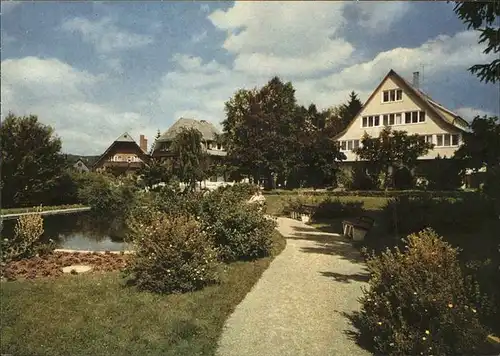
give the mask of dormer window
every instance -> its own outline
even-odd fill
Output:
[[[402,101],[402,90],[400,89],[391,89],[393,90],[389,90],[383,91],[382,96],[382,102],[385,103],[391,102]]]

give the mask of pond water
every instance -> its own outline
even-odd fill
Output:
[[[128,243],[124,242],[125,232],[124,225],[110,219],[99,218],[88,213],[73,213],[75,214],[54,215],[44,216],[44,233],[41,240],[48,241],[50,238],[56,242],[57,248],[79,250],[108,251],[121,251],[131,249]],[[13,236],[16,219],[3,221],[3,227],[1,233],[1,238],[9,238]]]

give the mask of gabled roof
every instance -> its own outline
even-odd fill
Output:
[[[80,162],[86,167],[87,167],[87,166],[83,159],[81,158],[80,158],[72,165],[75,166]]]
[[[213,124],[207,121],[203,120],[198,120],[191,118],[180,118],[165,132],[158,138],[157,142],[162,142],[169,141],[173,140],[178,133],[183,129],[187,129],[194,128],[201,132],[203,140],[214,140],[215,136],[219,134],[219,132]]]
[[[131,143],[137,147],[138,153],[141,157],[143,160],[146,156],[147,158],[147,153],[143,151],[140,147],[127,132],[125,132],[114,141],[97,160],[92,167],[96,167],[118,143]]]
[[[123,134],[114,141],[115,142],[135,142],[131,136],[126,132]]]
[[[467,121],[462,118],[457,114],[446,108],[432,99],[432,98],[421,90],[415,88],[407,81],[393,70],[391,69],[372,93],[356,116],[349,124],[346,129],[341,132],[334,137],[335,140],[347,132],[359,116],[360,114],[367,106],[378,92],[383,84],[389,78],[393,79],[399,86],[407,92],[414,95],[417,102],[424,107],[436,117],[447,125],[450,125],[463,131],[465,131],[468,125]]]

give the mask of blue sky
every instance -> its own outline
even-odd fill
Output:
[[[410,80],[413,70],[422,72],[422,88],[436,100],[468,119],[477,114],[499,114],[499,86],[483,83],[466,71],[471,65],[491,60],[477,43],[478,33],[467,30],[453,12],[453,4],[442,2],[129,2],[2,2],[2,77],[1,86],[2,114],[12,111],[17,115],[37,114],[41,122],[52,125],[63,141],[63,152],[79,154],[100,154],[116,138],[126,130],[136,138],[143,132],[152,142],[158,128],[163,131],[181,116],[208,120],[218,124],[224,119],[224,104],[237,89],[261,86],[275,75],[294,84],[298,101],[306,105],[314,101],[320,109],[342,104],[353,89],[363,101],[391,68]]]

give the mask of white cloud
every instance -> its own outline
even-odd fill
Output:
[[[336,70],[350,61],[355,48],[339,35],[346,24],[345,10],[351,8],[361,12],[360,26],[372,31],[383,32],[388,30],[390,25],[402,18],[410,7],[404,2],[392,3],[364,4],[344,2],[236,2],[234,6],[225,11],[221,10],[215,11],[208,16],[215,27],[226,32],[227,36],[223,46],[226,50],[236,56],[234,68],[239,71],[269,75],[279,73],[294,76],[301,76],[327,70]]]
[[[477,42],[477,32],[471,31],[463,31],[452,36],[440,35],[415,48],[396,48],[377,54],[372,60],[350,66],[320,79],[299,81],[296,86],[298,94],[312,97],[317,93],[327,92],[331,93],[341,91],[350,88],[358,92],[370,93],[389,70],[393,69],[401,75],[408,77],[413,71],[418,70],[424,65],[425,69],[425,76],[437,78],[451,75],[457,71],[466,72],[467,68],[476,63],[485,62],[493,58],[482,53],[482,47]],[[367,96],[360,96],[366,100]]]
[[[37,57],[25,57],[21,59],[9,59],[2,61],[2,90],[5,86],[9,88],[15,87],[24,91],[25,95],[29,95],[37,98],[60,95],[62,97],[68,96],[79,97],[83,95],[85,88],[96,83],[103,78],[84,71],[78,70],[59,60],[54,58],[48,59],[41,59]]]
[[[388,31],[392,25],[401,19],[409,10],[411,5],[410,2],[397,1],[393,2],[380,2],[367,1],[363,2],[353,2],[348,5],[360,11],[360,18],[359,25],[373,33],[373,32],[380,33]]]
[[[93,45],[101,62],[112,72],[114,76],[103,77],[79,70],[59,60],[30,57],[2,62],[2,101],[5,110],[14,110],[20,114],[32,112],[39,115],[41,120],[54,126],[63,139],[65,151],[73,153],[100,153],[120,134],[127,130],[136,138],[143,132],[152,141],[158,127],[162,132],[179,117],[194,117],[218,124],[225,118],[224,103],[239,89],[264,85],[272,76],[277,75],[284,81],[293,81],[299,105],[314,102],[321,109],[344,102],[353,89],[363,102],[391,67],[405,77],[425,65],[424,85],[428,77],[434,81],[447,80],[459,72],[464,74],[471,64],[484,62],[489,58],[482,53],[483,48],[477,44],[478,33],[466,31],[450,36],[439,36],[413,48],[394,48],[362,61],[353,57],[355,46],[341,36],[345,31],[349,7],[357,12],[356,26],[378,34],[389,30],[413,5],[398,2],[370,4],[330,2],[237,2],[230,8],[209,13],[209,7],[201,5],[200,11],[206,11],[208,18],[219,32],[227,34],[222,45],[231,61],[218,61],[210,57],[202,58],[185,53],[177,53],[170,58],[171,69],[158,75],[149,85],[150,90],[109,101],[106,97],[95,98],[102,87],[117,91],[110,79],[123,72],[118,55],[123,50],[138,48],[152,43],[151,37],[131,33],[120,28],[108,18],[101,20],[89,20],[78,17],[63,23],[62,28],[79,34],[85,42]],[[201,41],[210,34],[205,32],[192,35],[191,41]],[[473,105],[459,104],[465,108],[457,110],[462,114],[474,112]]]
[[[145,46],[149,44],[153,43],[153,38],[147,35],[137,34],[117,27],[110,18],[104,18],[100,20],[93,21],[80,17],[76,17],[62,22],[61,28],[66,31],[79,33],[84,41],[94,46],[99,53],[108,53],[138,48]]]
[[[456,113],[466,120],[470,122],[477,116],[481,116],[482,117],[486,115],[487,116],[499,116],[500,114],[499,113],[495,113],[481,109],[468,107],[465,107],[455,110]]]
[[[452,36],[438,36],[414,48],[395,48],[378,54],[371,60],[345,67],[328,75],[314,77],[308,74],[307,69],[303,75],[297,78],[292,77],[286,63],[281,65],[281,70],[274,71],[261,69],[255,72],[245,70],[239,67],[238,60],[245,57],[236,57],[234,68],[223,65],[214,61],[205,62],[199,57],[178,54],[173,56],[173,61],[178,68],[165,74],[158,92],[157,102],[165,111],[170,107],[178,108],[175,118],[184,115],[194,116],[218,123],[224,119],[224,103],[240,88],[250,88],[263,85],[275,74],[285,81],[293,79],[293,84],[296,89],[296,96],[299,103],[306,105],[313,102],[321,109],[344,102],[354,89],[362,101],[366,100],[379,82],[391,68],[406,77],[424,63],[426,76],[441,78],[452,75],[456,70],[466,72],[466,68],[475,63],[479,63],[487,59],[477,41],[477,32],[464,31]],[[297,66],[307,67],[308,62],[304,61]],[[264,66],[269,63],[263,59],[260,65]],[[259,65],[248,63],[250,67]],[[260,54],[253,57],[258,59]],[[299,57],[293,60],[299,61]]]
[[[36,114],[42,123],[53,126],[58,134],[62,139],[64,152],[79,154],[101,154],[122,132],[127,131],[136,138],[142,133],[154,138],[155,130],[149,118],[138,112],[126,111],[108,104],[99,103],[92,95],[97,86],[103,85],[106,78],[82,71],[56,59],[42,59],[35,57],[27,57],[20,59],[10,59],[2,61],[2,79],[1,88],[2,110],[11,111],[18,115]]]
[[[311,73],[315,71],[333,68],[345,62],[353,51],[353,47],[338,35],[339,29],[343,26],[345,21],[343,14],[344,3],[308,2],[236,2],[234,6],[226,11],[218,10],[208,16],[211,21],[218,29],[228,32],[223,47],[228,51],[236,56],[235,69],[246,72],[268,74],[279,71],[290,75]]]

